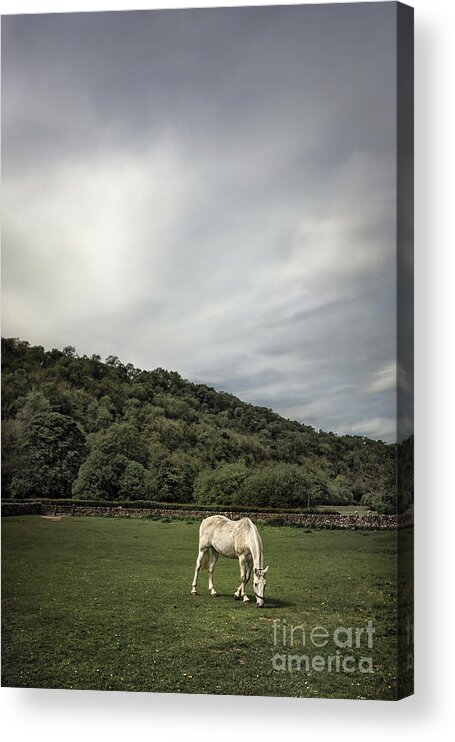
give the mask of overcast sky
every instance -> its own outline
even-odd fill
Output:
[[[395,94],[395,4],[318,6],[24,16],[2,18],[3,132],[3,336],[16,336],[48,348],[74,345],[79,354],[115,355],[142,368],[165,367],[319,428],[392,440],[395,436]]]

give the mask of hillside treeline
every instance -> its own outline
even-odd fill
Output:
[[[79,357],[73,347],[48,351],[19,339],[2,339],[2,482],[4,498],[57,497],[96,500],[145,500],[284,508],[331,504],[363,503],[381,512],[395,511],[397,446],[357,436],[344,436],[316,431],[310,426],[283,418],[269,409],[248,404],[230,394],[184,380],[178,373],[158,368],[151,371],[141,370],[110,355],[104,362],[97,355]],[[412,493],[404,477],[401,510],[410,504]],[[412,442],[401,448],[405,461],[412,461]]]

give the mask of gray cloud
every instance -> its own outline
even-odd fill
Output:
[[[393,439],[395,435],[395,169],[394,4],[345,5],[12,17],[3,19],[3,332],[51,347],[74,344],[80,353],[114,354],[143,368],[165,366],[317,427]]]

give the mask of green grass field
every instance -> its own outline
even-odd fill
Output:
[[[201,574],[198,597],[190,594],[198,537],[197,523],[70,517],[55,522],[37,516],[2,518],[3,647],[2,681],[5,686],[264,695],[314,696],[391,699],[395,697],[396,609],[396,536],[395,532],[341,531],[306,531],[296,528],[261,527],[269,573],[265,608],[259,611],[253,601],[247,605],[234,601],[232,595],[239,582],[237,562],[219,558],[214,582],[220,596],[213,598],[207,594],[207,572]],[[275,669],[271,661],[275,655],[336,656],[337,648],[339,656],[372,656],[372,672],[347,671],[307,668],[288,670]],[[375,629],[373,648],[368,650],[364,633],[361,647],[339,649],[332,637],[336,627],[365,627],[370,619]],[[294,632],[294,647],[283,647],[281,628],[302,625],[307,631],[305,647],[300,629]],[[331,637],[322,650],[310,643],[310,630],[321,625]],[[280,629],[274,642],[274,626]]]

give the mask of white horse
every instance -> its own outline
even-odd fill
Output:
[[[261,538],[256,527],[249,518],[243,518],[237,521],[233,521],[221,515],[214,515],[203,520],[200,527],[199,536],[199,551],[191,591],[193,595],[197,595],[197,579],[201,569],[208,569],[208,588],[212,597],[217,595],[213,583],[213,571],[219,555],[239,559],[241,583],[234,595],[235,600],[243,599],[243,602],[250,602],[245,590],[249,578],[254,567],[254,577],[253,590],[258,607],[262,607],[264,603],[264,594],[266,583],[265,576],[269,566],[263,568],[263,547]]]

